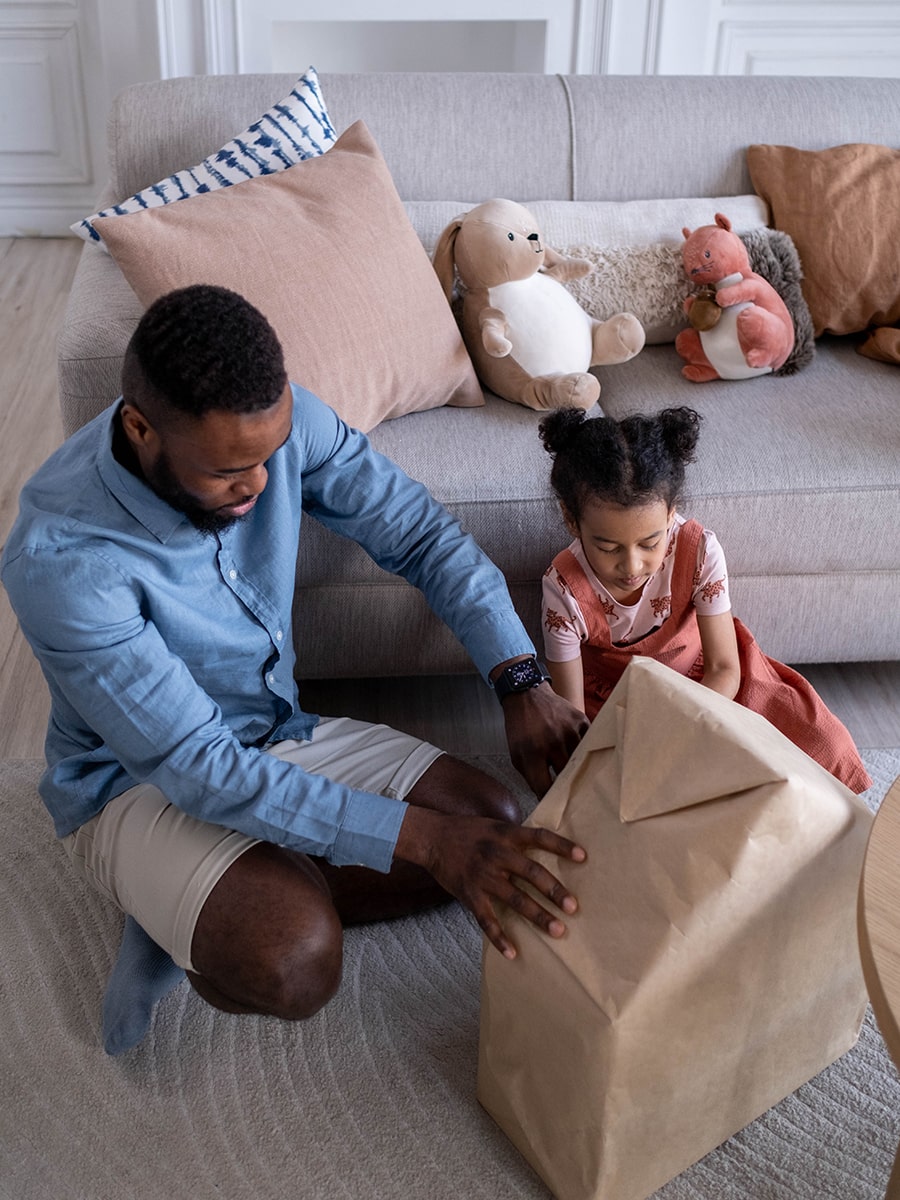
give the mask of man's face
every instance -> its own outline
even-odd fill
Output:
[[[268,476],[266,463],[290,435],[293,405],[291,391],[289,385],[270,409],[248,414],[213,411],[194,421],[180,422],[157,433],[151,428],[138,443],[131,437],[145,479],[158,495],[184,514],[203,532],[217,533],[249,514],[266,485]]]

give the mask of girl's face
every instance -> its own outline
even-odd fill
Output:
[[[625,605],[636,603],[646,583],[662,564],[668,544],[667,532],[674,516],[674,509],[669,509],[664,501],[658,499],[636,507],[624,507],[598,500],[589,500],[584,504],[580,521],[574,522],[564,508],[563,513],[569,530],[580,539],[587,561],[598,578],[615,600]]]

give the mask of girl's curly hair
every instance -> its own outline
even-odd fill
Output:
[[[628,508],[661,499],[669,509],[675,507],[683,486],[686,464],[694,460],[701,415],[688,407],[673,407],[648,416],[635,414],[618,421],[608,417],[588,418],[581,409],[561,408],[549,413],[539,424],[539,433],[544,447],[554,460],[551,472],[551,485],[572,521],[579,522],[585,503],[594,499]]]

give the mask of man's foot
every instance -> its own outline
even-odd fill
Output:
[[[104,1049],[111,1055],[118,1055],[138,1044],[147,1033],[155,1004],[184,978],[185,972],[149,936],[132,916],[127,915],[117,961],[108,981],[104,997],[102,1015]]]

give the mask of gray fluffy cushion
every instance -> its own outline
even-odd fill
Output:
[[[589,260],[594,268],[591,274],[567,283],[566,287],[592,316],[604,321],[618,311],[632,311],[644,325],[648,344],[672,342],[679,330],[688,327],[681,304],[692,289],[683,269],[680,244],[654,243],[649,245],[611,248],[588,245],[571,245],[564,248],[563,253]],[[815,352],[812,318],[801,290],[802,270],[796,247],[787,233],[760,226],[739,234],[747,249],[752,270],[768,281],[784,300],[794,322],[796,343],[787,361],[773,375],[789,375],[795,373],[810,362]]]
[[[814,332],[812,317],[801,290],[802,270],[796,247],[788,234],[773,229],[756,229],[740,235],[747,249],[752,270],[768,281],[783,299],[793,320],[795,332],[794,348],[785,363],[772,374],[776,375],[791,375],[808,365],[815,353]]]

